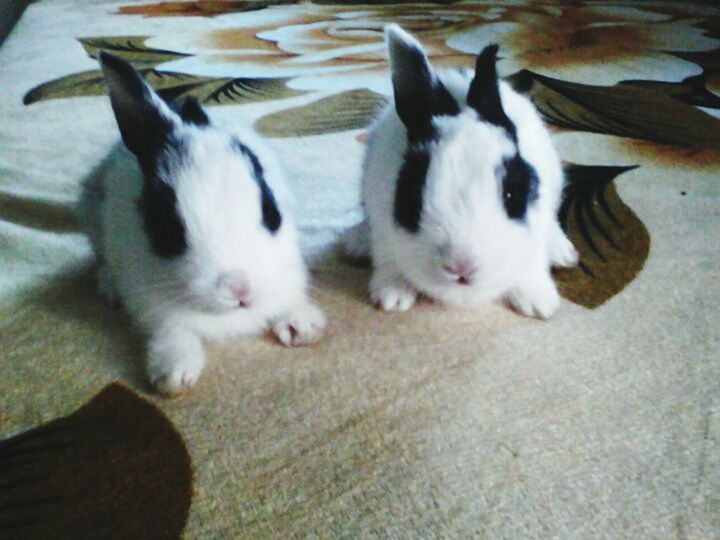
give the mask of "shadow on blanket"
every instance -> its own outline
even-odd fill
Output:
[[[88,371],[98,370],[109,373],[115,379],[121,379],[137,390],[148,391],[143,369],[144,355],[143,340],[134,328],[124,310],[118,306],[112,306],[98,293],[95,275],[96,266],[90,262],[53,278],[44,286],[30,292],[22,313],[15,317],[10,317],[7,331],[9,335],[17,336],[24,333],[34,340],[48,340],[50,347],[42,347],[41,351],[52,351],[55,358],[93,358],[94,366],[87,366]],[[73,349],[80,346],[84,348],[82,354],[73,353]],[[48,332],[38,332],[38,327],[48,326]]]
[[[156,407],[119,384],[111,384],[73,414],[38,427],[15,437],[0,442],[0,538],[105,538],[168,539],[179,538],[187,520],[191,498],[192,473],[189,455],[180,435]]]

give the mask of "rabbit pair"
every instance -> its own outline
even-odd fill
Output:
[[[85,184],[78,208],[99,263],[99,287],[108,297],[121,299],[136,324],[148,335],[148,377],[161,393],[177,394],[195,383],[204,365],[203,340],[221,340],[270,329],[285,346],[312,343],[321,337],[326,319],[307,297],[308,275],[298,246],[292,199],[275,158],[253,133],[217,124],[192,97],[180,105],[163,101],[123,60],[102,52],[99,57],[124,146],[109,167],[109,174],[94,177]],[[363,176],[363,200],[367,218],[344,235],[345,249],[353,255],[372,257],[374,269],[370,285],[370,298],[384,310],[407,310],[420,292],[443,303],[465,305],[505,298],[524,314],[549,317],[560,301],[550,274],[550,264],[572,265],[578,256],[555,219],[563,183],[561,166],[545,129],[530,102],[498,80],[495,69],[497,47],[488,47],[478,56],[475,75],[456,72],[436,76],[418,42],[394,24],[386,29],[395,99],[371,128]]]

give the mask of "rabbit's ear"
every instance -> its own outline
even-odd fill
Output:
[[[178,161],[185,149],[181,138],[173,137],[173,131],[182,124],[181,117],[152,90],[126,61],[102,51],[99,58],[103,73],[110,90],[111,103],[124,144],[136,156],[143,173],[144,187],[137,203],[143,226],[155,254],[163,258],[171,258],[183,254],[187,247],[184,224],[178,213],[176,194],[171,181],[164,173],[166,168],[159,166],[159,156],[171,156]]]
[[[496,59],[499,46],[494,44],[484,48],[476,59],[475,74],[468,91],[467,104],[475,110],[483,120],[506,129],[511,137],[515,138],[515,127],[506,114],[503,108],[499,92],[498,79],[496,68]]]
[[[154,152],[161,147],[167,136],[181,121],[178,115],[146,84],[128,62],[106,52],[100,52],[99,59],[105,80],[110,90],[110,98],[113,109],[124,144],[142,162],[148,157],[148,153]]]
[[[419,42],[397,25],[393,24],[386,27],[385,31],[389,52],[396,111],[408,132],[408,137],[411,142],[418,142],[433,139],[432,117],[442,115],[455,115],[459,113],[459,106],[435,74]]]
[[[179,113],[184,123],[202,127],[210,124],[210,119],[202,106],[194,96],[188,96],[179,109]]]

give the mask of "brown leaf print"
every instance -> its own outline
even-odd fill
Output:
[[[105,50],[123,58],[131,63],[141,75],[164,99],[183,99],[191,95],[207,105],[240,104],[278,99],[302,95],[303,91],[291,89],[287,85],[288,78],[205,77],[182,73],[153,69],[159,64],[183,58],[188,55],[167,50],[152,48],[145,45],[148,36],[120,36],[114,37],[81,38],[79,41],[89,56],[96,58],[100,50]],[[23,103],[27,105],[44,100],[83,96],[105,95],[107,91],[101,70],[91,70],[62,77],[42,84],[32,89],[24,96]]]
[[[705,35],[715,38],[720,39],[720,19],[716,18],[711,18],[702,21],[699,23],[695,24],[696,27],[701,29],[706,30]]]
[[[54,201],[31,198],[9,193],[0,193],[0,217],[3,221],[39,230],[57,233],[79,232],[81,228],[74,211],[66,204]]]
[[[658,93],[662,93],[688,104],[700,107],[712,108],[716,109],[720,108],[720,98],[708,90],[709,80],[708,74],[704,73],[700,75],[688,78],[678,83],[657,81],[642,80],[632,81],[622,81],[620,85],[627,85],[650,90]]]
[[[171,51],[151,48],[144,45],[149,36],[116,36],[112,37],[98,37],[82,38],[78,40],[88,55],[96,59],[100,50],[107,51],[128,61],[145,77],[153,77],[151,84],[154,88],[158,89],[173,85],[171,76],[165,78],[154,76],[152,68],[162,63],[179,59],[188,56],[184,54]],[[73,74],[50,81],[37,86],[27,92],[23,99],[25,105],[49,99],[58,99],[76,96],[90,96],[106,94],[107,90],[100,69]]]
[[[242,104],[279,99],[301,95],[304,91],[292,89],[287,86],[288,78],[225,78],[201,77],[185,74],[180,74],[164,72],[153,72],[147,81],[151,83],[155,77],[174,80],[175,84],[163,88],[159,93],[165,99],[181,100],[191,95],[206,105]]]
[[[106,87],[103,81],[102,74],[99,70],[94,70],[74,74],[52,80],[37,86],[28,91],[23,98],[23,105],[30,105],[37,102],[52,99],[60,99],[78,96],[87,96],[102,95],[107,93]]]
[[[715,95],[720,97],[720,71],[708,75],[706,82],[706,87],[709,91]]]
[[[181,73],[139,68],[138,72],[164,99],[181,100],[189,96],[193,96],[206,105],[240,104],[278,99],[300,95],[303,91],[291,89],[287,85],[287,78],[226,78],[204,77]],[[108,92],[101,71],[95,70],[63,77],[40,85],[30,90],[24,97],[23,103],[27,105],[44,100],[83,96],[103,95]]]
[[[98,53],[102,50],[120,57],[133,64],[136,68],[143,67],[154,67],[162,63],[180,59],[189,55],[169,50],[152,48],[145,45],[150,36],[114,36],[112,37],[91,37],[78,39],[88,55],[93,58],[97,58]]]
[[[715,72],[720,71],[720,48],[715,48],[717,49],[706,51],[671,51],[669,54],[696,64],[703,68],[704,71]]]
[[[591,309],[598,307],[623,290],[642,270],[649,253],[650,239],[648,231],[632,210],[618,196],[614,181],[620,175],[636,167],[586,166],[571,164],[566,167],[567,184],[559,214],[561,223],[580,254],[580,262],[577,268],[556,270],[555,275],[561,295],[572,302]]]
[[[387,102],[387,98],[381,95],[365,89],[348,91],[321,99],[304,106],[282,110],[268,115],[259,119],[254,126],[258,132],[268,137],[294,137],[318,135],[364,128],[375,116],[381,107]]]
[[[573,130],[607,134],[671,145],[716,150],[720,149],[720,121],[697,108],[672,97],[660,86],[632,84],[618,84],[610,87],[580,84],[558,80],[524,70],[509,78],[510,82],[519,90],[528,94],[547,122]]]
[[[698,83],[702,85],[702,90],[714,96],[720,97],[720,47],[709,51],[691,52],[676,51],[669,53],[684,60],[695,63],[703,69],[703,73],[697,77]],[[713,105],[697,104],[700,106],[711,106]],[[720,37],[720,30],[717,36]]]

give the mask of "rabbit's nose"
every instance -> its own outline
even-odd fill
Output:
[[[468,285],[472,283],[474,277],[477,272],[477,267],[471,259],[467,257],[458,257],[453,259],[447,264],[443,265],[443,269],[449,276],[452,280],[461,285]]]
[[[240,307],[249,307],[250,291],[246,285],[232,284],[229,287],[231,293],[233,297],[237,300]]]
[[[250,306],[251,292],[249,284],[246,277],[241,272],[230,272],[220,275],[220,285],[227,290],[235,301],[237,301],[239,307],[245,308]]]

